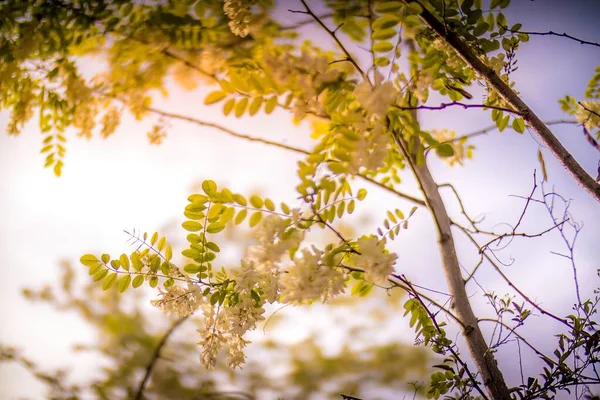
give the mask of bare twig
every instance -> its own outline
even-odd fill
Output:
[[[348,62],[352,64],[356,70],[363,78],[363,79],[371,84],[371,82],[368,76],[362,69],[348,51],[344,45],[337,36],[335,32],[327,27],[323,22],[310,8],[307,4],[305,0],[300,0],[306,10],[300,13],[305,13],[309,15],[330,35],[346,56]]]
[[[393,107],[403,110],[442,110],[446,108],[454,106],[458,106],[467,109],[473,108],[486,109],[494,109],[507,112],[518,115],[520,115],[519,111],[514,110],[509,108],[483,104],[470,104],[454,101],[450,103],[442,103],[438,106],[428,106],[424,105],[414,106],[403,106],[393,105]]]
[[[509,28],[505,26],[499,25],[508,32],[520,34],[518,33],[525,34],[535,36],[553,36],[566,38],[577,42],[584,45],[590,45],[600,47],[600,43],[580,39],[569,34],[565,33],[557,33],[553,31],[542,32],[530,31],[514,30]]]

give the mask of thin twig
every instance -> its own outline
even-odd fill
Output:
[[[393,105],[393,107],[403,110],[441,110],[445,109],[449,107],[456,106],[462,107],[465,109],[473,108],[488,109],[494,109],[511,113],[512,114],[520,115],[520,112],[509,108],[490,105],[482,104],[470,104],[454,101],[450,103],[442,103],[438,106],[428,106],[424,105],[416,106],[403,106]]]
[[[584,45],[590,45],[600,47],[600,43],[580,39],[569,34],[565,33],[559,33],[552,31],[542,32],[530,31],[514,30],[509,28],[505,26],[499,25],[504,29],[512,33],[532,35],[535,36],[553,36],[566,38],[577,42]]]
[[[305,0],[301,0],[301,2],[306,9],[303,13],[310,15],[333,39],[344,53],[346,55],[347,61],[351,63],[359,74],[363,77],[364,80],[372,84],[368,76],[362,69],[348,51],[344,45],[337,36],[335,32],[328,28],[310,8],[307,4]]]

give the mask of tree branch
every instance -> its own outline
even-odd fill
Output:
[[[330,30],[314,13],[308,6],[305,0],[300,0],[306,10],[304,13],[308,14],[331,36],[346,56],[348,63],[349,61],[365,80],[370,83],[370,80],[368,76],[361,68],[348,51],[343,44],[339,39],[334,31]]]
[[[477,318],[472,309],[462,276],[460,264],[457,257],[455,245],[451,229],[451,223],[437,185],[432,176],[426,164],[418,165],[408,151],[406,143],[398,132],[393,132],[393,137],[400,151],[404,156],[412,170],[424,195],[425,200],[434,220],[438,236],[438,242],[446,279],[452,299],[453,307],[456,311],[458,317],[462,323],[462,332],[470,354],[492,399],[510,400],[511,398],[507,385],[491,350],[488,346],[479,327]]]
[[[450,30],[445,29],[444,24],[426,8],[422,7],[421,18],[433,31],[449,45],[494,89],[512,107],[519,113],[523,119],[532,129],[574,179],[593,196],[600,203],[600,184],[593,179],[579,164],[541,120],[501,78],[492,69],[482,62],[468,45],[463,42],[460,36]],[[420,4],[418,0],[402,0],[407,4],[415,3]]]
[[[139,385],[136,393],[135,400],[142,400],[145,387],[150,377],[154,367],[160,355],[162,349],[171,335],[187,318],[187,316],[176,320],[169,329],[165,333],[157,345],[148,364],[146,368],[146,372],[142,380]]]
[[[470,104],[454,101],[450,103],[442,103],[438,106],[429,106],[423,105],[411,107],[407,106],[401,106],[393,105],[393,107],[403,110],[442,110],[449,107],[455,106],[459,106],[465,109],[473,108],[494,109],[507,112],[513,114],[519,115],[521,114],[517,111],[509,108],[490,105],[482,104]]]
[[[505,26],[499,25],[508,32],[520,34],[518,33],[537,36],[554,36],[566,38],[581,43],[579,44],[590,45],[600,47],[600,43],[580,39],[566,33],[557,33],[552,31],[542,32],[529,31],[515,30],[509,28]]]

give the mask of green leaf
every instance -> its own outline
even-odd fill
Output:
[[[354,200],[350,200],[349,204],[348,202],[347,210],[348,214],[352,214],[355,208],[355,202]]]
[[[394,47],[394,46],[391,42],[387,41],[378,41],[373,45],[372,49],[374,52],[379,53],[388,52],[395,48]]]
[[[236,104],[235,109],[235,116],[239,118],[240,117],[242,116],[246,109],[249,101],[247,97],[244,97]]]
[[[220,248],[219,247],[216,243],[212,242],[208,242],[205,244],[206,248],[207,248],[215,252],[220,252]]]
[[[454,150],[452,146],[451,145],[446,143],[447,144],[442,144],[436,147],[436,152],[440,157],[445,158],[454,156]]]
[[[172,248],[169,244],[166,249],[165,252],[165,257],[167,261],[170,261],[172,258]]]
[[[249,108],[249,114],[252,116],[256,114],[259,110],[263,102],[263,98],[261,97],[258,97],[254,98]]]
[[[256,211],[250,218],[249,223],[250,227],[253,227],[257,225],[260,221],[262,217],[262,213],[260,211]]]
[[[252,195],[249,200],[251,205],[256,208],[262,208],[262,207],[264,203],[262,199],[258,196],[256,195]]]
[[[186,264],[188,265],[184,266],[184,271],[190,274],[196,274],[201,271],[199,270],[201,269],[199,265],[193,264]]]
[[[246,209],[242,209],[237,215],[234,222],[235,222],[236,225],[238,225],[242,223],[246,217],[247,213],[247,211]]]
[[[96,256],[91,254],[85,254],[87,255],[83,255],[80,259],[80,262],[84,265],[88,267],[92,267],[98,265],[100,262]]]
[[[274,211],[275,210],[275,206],[271,199],[266,198],[264,202],[265,207],[270,211]]]
[[[118,291],[121,293],[125,292],[128,288],[131,282],[131,275],[127,274],[126,273],[119,281],[117,287],[118,287]]]
[[[375,31],[373,32],[371,36],[373,40],[377,41],[378,40],[385,40],[390,39],[396,36],[397,34],[397,30],[393,28],[388,28],[390,29],[386,29]]]
[[[235,99],[233,98],[231,98],[225,102],[223,106],[223,114],[226,116],[230,114],[235,104]]]
[[[144,280],[144,276],[142,275],[138,275],[133,279],[132,286],[133,288],[137,288],[143,284]]]
[[[373,30],[379,30],[392,28],[396,26],[400,21],[400,20],[397,16],[390,14],[385,14],[376,20],[375,20],[372,25]]]
[[[102,269],[94,274],[93,278],[92,278],[94,282],[97,282],[103,279],[108,273],[108,269]]]
[[[219,90],[218,91],[214,91],[208,94],[204,101],[205,105],[208,105],[216,103],[220,101],[225,98],[227,94],[225,91]]]
[[[478,36],[480,36],[487,32],[490,27],[486,22],[484,22],[479,24],[478,24],[473,31],[473,35]]]
[[[211,180],[204,180],[202,184],[202,188],[203,190],[209,197],[214,195],[215,194],[217,190],[217,186],[215,182]]]
[[[107,290],[116,282],[117,278],[117,273],[114,272],[105,277],[102,283],[102,288],[103,290]]]
[[[202,227],[200,223],[196,221],[186,221],[182,223],[182,226],[185,230],[193,232],[199,231]]]
[[[278,100],[277,96],[271,96],[267,101],[265,105],[265,113],[268,114],[272,113],[275,108],[277,104]]]
[[[361,188],[357,193],[357,198],[360,202],[361,201],[365,199],[367,194],[367,190],[363,188]]]
[[[522,118],[515,118],[513,121],[512,126],[515,131],[519,133],[524,133],[525,129],[525,127],[524,122]]]
[[[214,222],[210,224],[209,224],[207,228],[206,229],[207,232],[212,234],[217,233],[221,231],[225,228],[225,225],[219,222]]]
[[[385,13],[396,13],[401,10],[399,9],[402,7],[402,3],[398,1],[383,1],[378,3],[375,7],[375,11],[382,14]]]
[[[158,285],[159,279],[158,281],[158,277],[154,276],[152,276],[149,281],[149,285],[153,288],[154,288]]]
[[[126,254],[122,254],[120,257],[120,262],[121,266],[124,270],[129,271],[130,265],[129,259],[127,255]]]

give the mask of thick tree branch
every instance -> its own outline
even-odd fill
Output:
[[[532,129],[558,160],[580,185],[588,191],[600,203],[600,184],[594,180],[592,176],[586,172],[540,119],[502,79],[492,69],[482,62],[468,45],[463,42],[460,36],[445,27],[443,23],[427,9],[422,7],[421,18],[432,30],[458,53],[503,99],[520,114],[523,119]],[[402,0],[407,4],[415,3],[419,4],[418,0]]]

